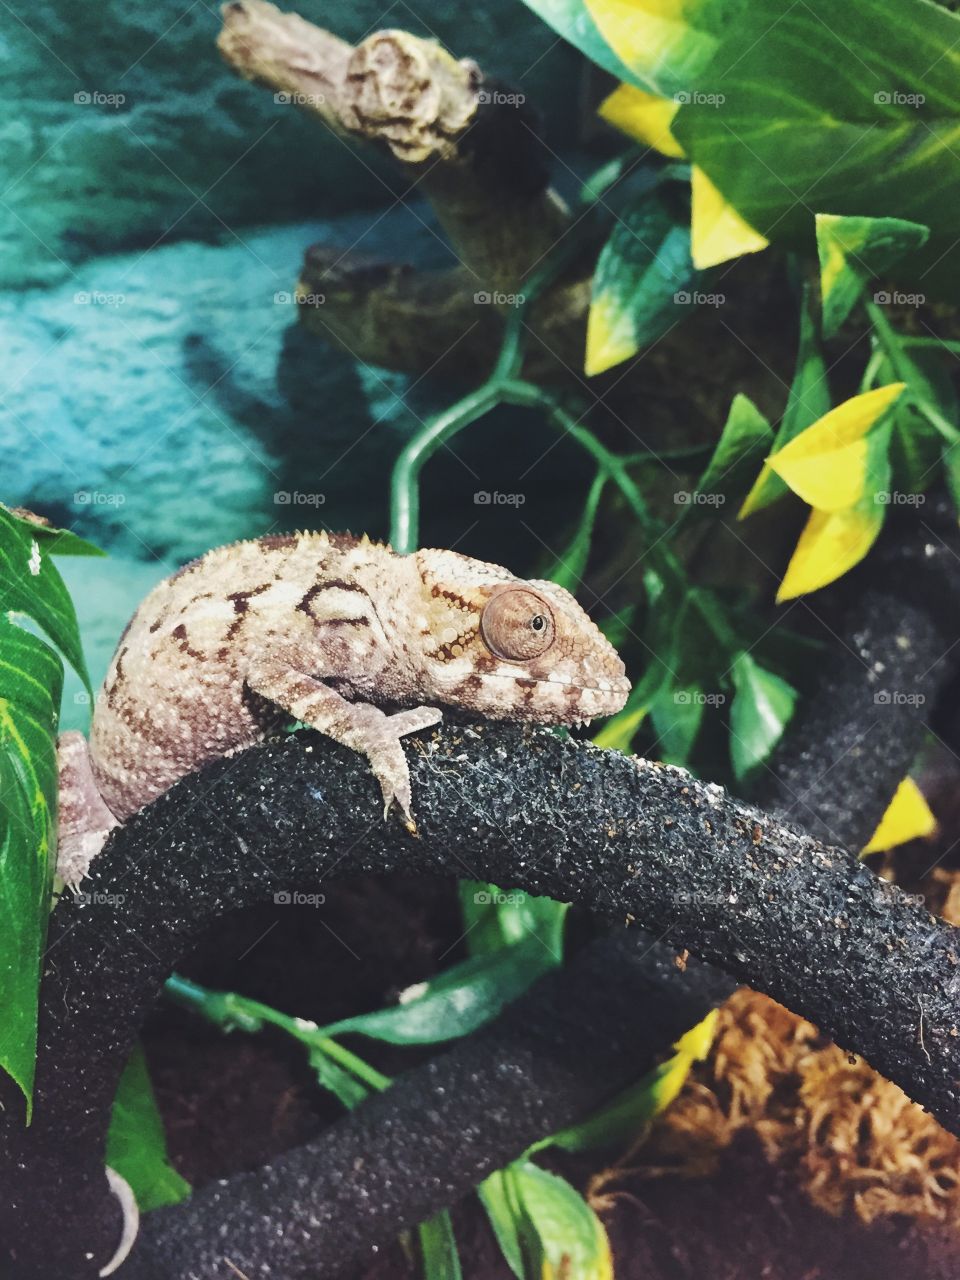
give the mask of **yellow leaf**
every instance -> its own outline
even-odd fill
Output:
[[[768,464],[801,498],[822,511],[836,512],[853,505],[872,492],[870,488],[871,468],[871,447],[868,435],[881,417],[903,391],[905,383],[894,383],[854,396],[833,409],[768,458]]]
[[[699,269],[705,269],[741,255],[758,251],[767,247],[769,241],[746,222],[728,202],[699,166],[693,165],[691,169],[691,254],[694,265]]]
[[[613,126],[669,157],[684,158],[685,153],[671,132],[671,125],[680,105],[678,101],[647,93],[631,85],[623,84],[604,100],[599,109],[600,116]]]
[[[643,0],[642,4],[635,0],[586,0],[586,6],[601,34],[623,63],[634,70],[662,63],[668,64],[694,36],[685,11],[690,7],[689,0]]]
[[[870,500],[837,512],[813,510],[798,542],[777,595],[777,603],[820,589],[840,577],[864,557],[882,528],[886,507]]]
[[[697,1024],[685,1033],[673,1046],[678,1053],[689,1055],[694,1060],[701,1061],[706,1057],[715,1036],[719,1013],[717,1009],[713,1009]]]
[[[633,356],[638,349],[629,312],[613,295],[601,293],[593,298],[588,316],[584,369],[587,377],[593,377]]]
[[[609,721],[592,740],[595,745],[599,747],[628,751],[632,740],[640,725],[648,713],[648,704],[634,709],[623,711]]]
[[[886,850],[914,839],[931,835],[936,828],[936,820],[918,786],[911,778],[907,777],[900,784],[870,841],[863,849],[863,855]]]

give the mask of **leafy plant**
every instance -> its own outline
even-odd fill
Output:
[[[57,771],[55,746],[63,678],[62,653],[91,691],[73,604],[51,557],[59,555],[100,555],[100,550],[65,530],[54,529],[0,506],[0,805],[3,811],[0,838],[0,1066],[14,1078],[24,1094],[30,1112],[35,1065],[37,1005],[41,958],[50,906],[57,807]]]

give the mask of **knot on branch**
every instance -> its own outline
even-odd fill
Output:
[[[356,48],[349,62],[345,83],[344,119],[360,134],[384,139],[396,157],[408,163],[421,163],[436,155],[447,155],[454,150],[453,140],[472,120],[478,107],[475,64],[457,61],[436,42],[420,38],[403,31],[390,29],[374,33]]]

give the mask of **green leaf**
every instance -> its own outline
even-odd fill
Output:
[[[316,1047],[310,1050],[308,1056],[309,1063],[315,1072],[319,1085],[333,1094],[347,1110],[351,1110],[362,1102],[369,1096],[370,1090],[351,1073],[332,1060],[322,1048]]]
[[[68,530],[40,523],[36,520],[21,515],[17,510],[4,507],[0,503],[0,509],[6,511],[17,523],[25,535],[36,540],[43,551],[50,555],[88,556],[105,557],[107,553],[92,543]]]
[[[811,290],[805,285],[801,301],[800,316],[800,330],[797,359],[786,408],[775,438],[773,451],[777,452],[813,422],[824,416],[830,410],[830,394],[819,334],[819,322]],[[739,519],[766,507],[788,492],[787,484],[765,463],[759,476],[740,509]]]
[[[705,505],[722,505],[742,494],[746,487],[748,478],[762,455],[771,450],[775,437],[769,422],[748,397],[739,393],[733,398],[726,422],[711,460],[696,486],[696,494],[702,498],[714,497],[723,501]],[[691,510],[698,510],[697,506],[691,504]]]
[[[24,1092],[29,1114],[35,1065],[37,1000],[52,881],[57,785],[55,741],[64,670],[58,656],[43,640],[15,625],[7,616],[0,614],[0,1067],[7,1070]]]
[[[459,886],[461,906],[466,930],[466,944],[472,956],[489,953],[527,939],[538,939],[554,957],[557,964],[562,963],[565,920],[569,905],[521,892],[505,893],[495,885],[471,881],[462,881]]]
[[[823,333],[826,338],[834,337],[860,298],[868,281],[886,270],[903,255],[922,246],[929,237],[929,230],[925,225],[897,218],[817,214],[815,220],[818,255],[820,263]]]
[[[698,87],[730,24],[744,7],[743,0],[659,0],[654,4],[625,0],[585,0],[587,9],[606,43],[629,70],[629,77],[642,88],[664,96],[682,95],[687,91]],[[594,56],[589,49],[583,48],[588,57]]]
[[[461,1267],[451,1217],[445,1209],[419,1225],[418,1232],[422,1254],[425,1280],[461,1280]]]
[[[932,234],[925,250],[908,258],[908,271],[915,278],[936,261],[940,285],[949,290],[960,268],[956,254],[949,253],[956,239],[956,210],[960,205],[960,79],[956,73],[960,19],[944,7],[920,0],[878,4],[876,0],[803,0],[755,0],[727,28],[723,44],[701,79],[719,105],[682,105],[671,130],[693,163],[700,166],[745,220],[763,234],[787,243],[812,247],[809,209],[847,216],[889,216],[928,226]]]
[[[666,763],[684,766],[688,762],[701,726],[706,705],[706,697],[699,686],[681,687],[669,686],[661,689],[650,701],[649,714],[658,739],[656,753],[658,758]]]
[[[956,509],[960,514],[960,443],[951,445],[944,445],[943,452],[943,466],[947,487]]]
[[[41,638],[16,624],[9,615],[21,615],[42,630],[72,664],[92,694],[72,601],[50,555],[60,549],[79,551],[71,535],[41,526],[0,506],[0,811],[0,1067],[8,1071],[25,1093],[29,1115],[36,1048],[37,995],[52,879],[57,790],[55,744],[63,679],[61,659]]]
[[[678,224],[660,195],[647,193],[619,219],[601,253],[593,280],[591,305],[588,320],[585,365],[587,376],[594,376],[635,355],[643,347],[657,340],[692,310],[696,294],[690,291],[698,276],[690,258],[690,228]]]
[[[68,660],[82,680],[92,698],[92,689],[83,654],[75,610],[66,587],[49,554],[43,551],[35,524],[17,517],[0,506],[0,611],[9,611],[25,615],[34,621]]]
[[[522,0],[525,4],[558,34],[579,50],[589,59],[618,79],[631,78],[631,72],[607,44],[582,0]]]
[[[112,1111],[106,1149],[106,1162],[129,1183],[141,1213],[180,1203],[191,1194],[191,1186],[168,1162],[165,1137],[142,1047],[138,1043],[121,1077]]]
[[[476,1189],[504,1258],[518,1280],[525,1280],[525,1272],[519,1207],[513,1194],[510,1171],[497,1171],[487,1177]]]
[[[558,957],[536,936],[490,953],[473,956],[409,991],[398,1006],[345,1019],[323,1029],[326,1036],[357,1033],[396,1044],[425,1044],[441,1042],[467,1035],[497,1016],[504,1006],[521,994],[540,976],[558,963]]]
[[[611,1251],[604,1227],[597,1216],[580,1194],[565,1180],[526,1160],[510,1166],[509,1174],[523,1217],[527,1251],[533,1258],[537,1274],[547,1280],[575,1277],[579,1280],[613,1280]]]
[[[602,493],[608,478],[607,473],[600,473],[594,480],[587,497],[578,527],[570,544],[546,575],[552,581],[574,594],[581,584],[588,562],[597,512]]]
[[[735,692],[730,711],[730,746],[733,772],[740,781],[755,767],[767,758],[780,738],[793,713],[797,695],[796,690],[782,678],[763,668],[747,652],[742,652],[734,662],[732,670]]]

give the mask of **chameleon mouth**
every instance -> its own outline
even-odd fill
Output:
[[[602,683],[587,683],[571,680],[562,680],[549,677],[534,677],[518,672],[487,672],[485,676],[519,681],[532,682],[549,687],[572,688],[585,692],[608,693],[629,693],[633,686],[627,677],[616,677]]]

